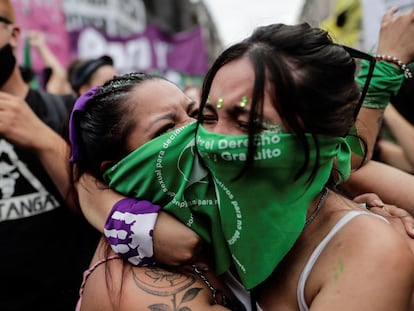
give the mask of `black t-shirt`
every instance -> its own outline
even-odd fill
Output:
[[[397,95],[391,99],[392,103],[401,114],[412,124],[414,124],[414,104],[413,106],[414,98],[414,79],[405,79]],[[414,62],[408,66],[413,73],[414,70]]]
[[[82,217],[65,206],[59,193],[34,153],[17,147],[0,137],[0,280],[2,284],[0,292],[0,311],[19,310],[55,310],[74,310],[78,297],[83,272],[88,266],[98,241],[100,234],[87,223]],[[25,99],[36,114],[58,132],[62,132],[66,126],[71,104],[66,105],[66,115],[58,116],[38,92],[31,90]]]

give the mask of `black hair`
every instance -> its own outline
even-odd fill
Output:
[[[269,82],[272,89],[272,100],[275,108],[290,130],[295,133],[303,146],[306,157],[303,167],[298,170],[297,177],[309,166],[310,147],[305,137],[305,132],[313,135],[316,146],[318,146],[316,135],[346,136],[355,123],[355,113],[360,93],[359,87],[355,82],[356,63],[343,46],[334,43],[326,31],[318,28],[313,28],[306,23],[296,25],[274,24],[257,28],[251,36],[225,50],[216,60],[207,74],[203,86],[201,104],[201,111],[205,105],[214,78],[218,71],[226,64],[243,57],[248,57],[254,69],[255,79],[252,97],[251,112],[249,118],[249,141],[246,165],[242,173],[253,164],[254,154],[256,149],[255,136],[259,130],[255,121],[263,119],[263,103],[266,83]],[[318,165],[319,151],[317,147],[317,160],[313,165],[313,177]],[[202,121],[202,113],[199,120]]]
[[[97,92],[87,104],[86,110],[83,114],[79,122],[78,128],[80,140],[78,148],[82,149],[82,157],[76,164],[76,170],[72,169],[76,181],[83,173],[88,172],[99,180],[102,180],[101,164],[104,161],[117,161],[128,154],[126,139],[127,139],[139,120],[131,119],[130,112],[134,105],[140,105],[136,101],[132,102],[129,96],[132,89],[137,86],[146,81],[157,79],[165,79],[159,76],[142,73],[131,73],[115,77],[107,82],[99,88]]]
[[[82,86],[88,84],[91,80],[94,73],[101,67],[106,65],[113,66],[114,64],[113,60],[110,56],[104,55],[98,58],[86,60],[82,61],[81,60],[74,62],[70,69],[68,76],[69,81],[73,90],[79,95],[79,91]]]

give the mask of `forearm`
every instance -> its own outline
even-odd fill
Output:
[[[414,173],[414,167],[407,158],[406,154],[402,148],[398,145],[392,142],[384,140],[379,140],[377,144],[378,155],[380,161],[400,169],[406,172],[410,173]]]
[[[35,146],[32,147],[35,151],[44,168],[69,207],[75,209],[75,202],[73,194],[70,190],[70,182],[68,160],[68,146],[64,139],[51,129],[45,125],[41,135],[39,132],[39,138]]]
[[[53,71],[54,73],[59,75],[60,76],[64,76],[66,75],[66,71],[59,61],[48,47],[44,44],[41,44],[37,46],[37,48],[38,52],[46,66],[50,67]]]
[[[87,174],[83,174],[76,186],[80,207],[83,214],[90,224],[96,228],[99,231],[103,233],[104,227],[111,210],[114,204],[125,197],[110,189],[105,185],[100,183],[93,177]]]
[[[396,95],[400,88],[404,79],[404,72],[402,64],[406,64],[410,62],[414,59],[414,49],[411,31],[413,30],[414,24],[410,15],[404,15],[394,19],[393,15],[398,11],[394,8],[388,11],[384,16],[381,26],[377,51],[375,53],[377,60],[364,102],[358,116],[356,125],[359,133],[367,143],[368,151],[366,159],[371,159],[375,144],[382,121],[384,110],[390,102],[391,97]],[[361,60],[361,67],[356,80],[362,90],[368,77],[369,69],[369,62],[365,60]]]
[[[357,118],[356,125],[358,130],[358,134],[363,140],[366,144],[367,150],[365,157],[365,161],[369,161],[372,158],[377,138],[382,125],[384,110],[382,109],[375,109],[364,107],[362,107],[359,113]],[[356,162],[357,165],[353,165],[354,168],[357,167],[361,160]]]
[[[410,123],[391,105],[385,110],[384,119],[388,127],[391,131],[393,135],[404,152],[408,160],[414,168],[414,126]]]
[[[115,252],[119,253],[121,248],[124,249],[123,258],[137,265],[136,257],[129,260],[131,252],[130,245],[134,244],[147,245],[153,243],[155,262],[170,265],[180,265],[193,259],[197,256],[202,242],[201,238],[193,231],[174,217],[164,212],[158,214],[159,206],[154,205],[147,201],[140,201],[136,199],[128,199],[98,181],[93,177],[85,173],[76,186],[80,204],[83,213],[88,221],[97,229],[101,232],[106,231],[105,236]],[[121,231],[128,233],[129,241],[118,238],[116,233]],[[153,233],[152,237],[147,234],[153,229]],[[150,223],[155,225],[153,228],[148,227]],[[129,200],[131,204],[125,205]],[[137,250],[142,254],[145,252]],[[117,213],[116,217],[112,216]]]
[[[358,170],[352,173],[350,178],[343,186],[353,197],[364,193],[371,192],[378,194],[385,203],[395,205],[407,211],[412,215],[414,215],[414,176],[389,165],[374,161],[369,161],[367,164]]]

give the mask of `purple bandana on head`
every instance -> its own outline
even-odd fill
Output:
[[[71,152],[72,152],[70,160],[71,163],[81,160],[81,151],[79,145],[79,135],[78,131],[79,121],[79,117],[85,112],[87,104],[91,98],[93,98],[99,89],[99,87],[93,87],[85,93],[78,98],[74,105],[70,116],[69,125],[69,137],[71,148]]]

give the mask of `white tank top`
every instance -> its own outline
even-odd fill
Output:
[[[324,239],[319,244],[315,249],[309,258],[299,278],[297,289],[297,299],[300,311],[309,311],[309,308],[306,303],[304,294],[306,282],[309,275],[316,261],[325,248],[329,241],[349,222],[354,218],[361,215],[367,215],[374,216],[388,222],[385,218],[367,211],[358,211],[351,211],[344,215],[333,227]],[[236,278],[228,271],[225,275],[225,282],[229,287],[237,298],[245,305],[247,311],[251,311],[251,307],[250,294]],[[256,302],[257,311],[263,311],[257,303]]]
[[[338,232],[350,221],[354,218],[360,215],[367,215],[374,216],[388,222],[384,217],[372,213],[367,211],[350,211],[337,222],[327,235],[319,244],[313,252],[307,262],[301,274],[298,282],[297,291],[297,299],[300,311],[308,311],[309,308],[305,300],[305,294],[304,296],[306,282],[311,271],[316,261],[325,248],[328,243],[335,235]]]

